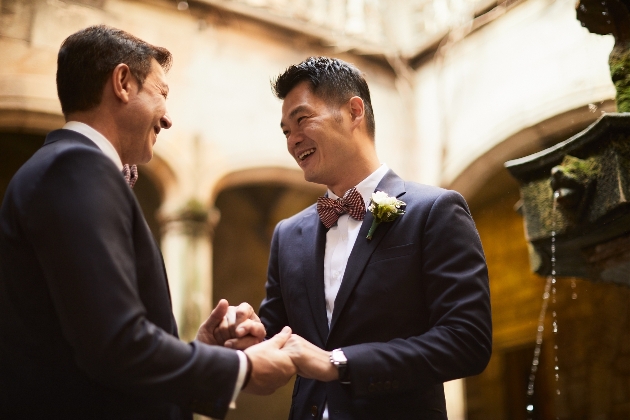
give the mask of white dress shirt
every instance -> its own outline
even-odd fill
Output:
[[[363,223],[345,214],[340,216],[336,224],[331,227],[327,233],[324,260],[324,286],[328,323],[330,327],[335,300],[343,278],[349,257]],[[383,164],[355,187],[362,197],[367,210],[373,192],[389,169],[387,164]],[[329,420],[326,403],[322,420]],[[328,197],[334,199],[339,197],[328,189]]]
[[[75,121],[69,121],[62,127],[65,129],[77,132],[83,135],[95,143],[104,154],[113,161],[116,166],[122,171],[123,167],[123,164],[118,153],[110,141],[99,132],[90,126],[84,123]],[[245,379],[247,371],[247,359],[244,353],[240,349],[237,353],[239,358],[239,370],[230,406],[230,408],[236,408],[235,403],[236,399],[239,394]]]

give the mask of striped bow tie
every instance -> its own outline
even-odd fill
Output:
[[[343,198],[334,199],[323,196],[318,198],[317,203],[317,210],[320,218],[325,227],[329,228],[335,224],[341,215],[347,213],[356,220],[361,221],[363,220],[366,212],[364,200],[359,192],[354,187],[345,194]]]
[[[132,165],[126,164],[123,166],[123,170],[122,172],[125,178],[125,179],[131,188],[133,188],[138,178],[138,174],[137,165]]]

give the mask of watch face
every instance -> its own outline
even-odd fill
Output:
[[[332,352],[332,356],[335,363],[343,363],[343,364],[347,363],[347,359],[344,354],[343,351],[339,350],[335,350]]]

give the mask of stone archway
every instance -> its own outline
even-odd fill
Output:
[[[294,214],[314,203],[317,197],[323,193],[324,187],[305,182],[301,172],[277,168],[265,168],[238,172],[228,176],[219,183],[220,189],[216,195],[215,206],[220,212],[221,218],[214,231],[213,250],[213,294],[214,305],[221,298],[226,298],[232,305],[247,301],[257,310],[265,294],[266,273],[271,239],[275,225],[281,220]],[[230,418],[236,420],[243,419],[274,420],[288,417],[291,400],[292,382],[269,397],[259,397],[243,394],[239,397],[238,409],[230,414]]]
[[[461,171],[446,188],[458,191],[468,200],[484,201],[499,192],[512,182],[512,178],[504,168],[504,162],[537,152],[569,138],[581,131],[597,120],[603,112],[614,112],[615,106],[614,101],[605,101],[593,112],[592,107],[584,106],[557,115],[518,132],[507,138],[485,153]],[[491,187],[492,191],[487,190]]]

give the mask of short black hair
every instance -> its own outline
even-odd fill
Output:
[[[365,106],[366,126],[369,135],[374,139],[375,133],[375,123],[369,88],[364,76],[354,65],[335,58],[323,57],[310,57],[300,63],[289,67],[272,82],[272,89],[275,96],[283,101],[291,90],[304,81],[309,83],[313,93],[325,100],[340,105],[348,101],[351,97],[356,96],[362,98]]]
[[[123,63],[128,65],[132,74],[137,80],[141,88],[145,79],[151,70],[151,60],[155,59],[165,71],[169,70],[172,60],[172,55],[167,49],[152,45],[122,30],[103,25],[97,25],[88,27],[73,34],[64,40],[58,54],[56,82],[58,95],[64,115],[79,111],[87,111],[99,105],[102,99],[103,89],[110,74],[117,65]]]

